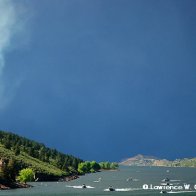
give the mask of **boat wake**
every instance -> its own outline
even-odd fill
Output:
[[[140,180],[138,179],[133,179],[132,181],[136,182]]]
[[[137,182],[135,181],[139,181],[139,179],[134,179],[131,177],[126,179],[127,182],[132,181]]]
[[[66,187],[78,189],[84,189],[84,186],[83,185],[73,186],[67,185]],[[91,189],[96,188],[91,186],[86,186],[86,188],[90,188]]]
[[[115,188],[115,190],[113,191],[121,192],[134,191],[139,190],[143,190],[139,188]],[[104,189],[104,191],[111,191],[108,189]]]
[[[98,183],[102,180],[101,179],[100,177],[98,180],[93,181],[93,182]]]
[[[170,191],[166,193],[171,194],[185,193],[189,193],[196,192],[196,191],[174,191],[176,192],[172,191]]]

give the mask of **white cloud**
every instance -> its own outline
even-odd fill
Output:
[[[15,2],[10,0],[0,0],[0,109],[1,109],[5,108],[10,101],[13,95],[14,94],[10,91],[13,91],[15,87],[14,88],[15,85],[8,89],[5,87],[7,86],[3,78],[4,69],[6,65],[5,58],[6,53],[12,49],[17,47],[13,45],[13,40],[17,38],[18,34],[23,32],[24,26],[24,20],[23,22],[24,17],[21,17],[21,11]]]

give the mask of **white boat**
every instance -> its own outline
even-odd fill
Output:
[[[163,190],[159,193],[164,194],[168,193],[166,192],[168,191]]]
[[[163,182],[169,182],[171,180],[168,178],[166,178],[161,181]]]
[[[101,181],[101,178],[100,178],[97,180],[92,182],[96,182],[97,183]]]

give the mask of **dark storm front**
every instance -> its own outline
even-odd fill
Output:
[[[109,171],[101,172],[93,174],[88,174],[79,178],[79,179],[68,182],[36,182],[32,183],[33,188],[25,189],[21,189],[5,191],[1,191],[0,195],[16,196],[39,196],[48,195],[52,196],[69,195],[99,195],[103,196],[110,195],[143,195],[147,196],[154,195],[159,195],[161,191],[165,191],[160,189],[156,189],[156,186],[179,186],[190,185],[189,189],[177,190],[171,190],[175,193],[180,193],[180,195],[195,195],[196,193],[194,189],[196,182],[196,168],[177,168],[155,167],[120,167],[119,171]],[[111,186],[116,190],[111,193],[107,188]],[[142,186],[149,185],[148,189],[146,189]],[[81,188],[84,183],[87,188]],[[171,193],[170,189],[166,192]],[[169,182],[165,182],[168,178]]]
[[[86,160],[120,160],[124,157],[137,153],[153,154],[170,159],[185,157],[194,157],[196,153],[195,143],[196,131],[196,95],[195,91],[196,77],[196,58],[195,51],[196,41],[195,37],[196,31],[196,1],[174,0],[168,1],[156,0],[107,0],[73,0],[56,1],[52,0],[8,0],[0,0],[0,110],[1,130],[12,130],[17,134],[45,143],[65,153],[76,155]],[[88,146],[99,146],[98,151]],[[117,143],[123,148],[117,148]]]

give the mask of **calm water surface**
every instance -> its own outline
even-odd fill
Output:
[[[120,167],[119,171],[111,171],[101,172],[94,174],[90,174],[83,176],[76,180],[68,182],[36,182],[32,183],[33,188],[23,189],[10,190],[6,191],[0,191],[0,195],[11,196],[44,196],[42,195],[51,196],[60,196],[65,195],[69,196],[96,195],[104,196],[117,195],[121,196],[134,195],[146,196],[161,195],[159,190],[145,190],[142,188],[144,183],[145,184],[156,186],[160,185],[161,181],[165,178],[171,179],[170,184],[179,186],[183,186],[185,184],[183,183],[190,184],[190,191],[195,191],[194,186],[196,183],[196,168],[180,168],[146,167]],[[178,192],[177,195],[196,195],[196,192]],[[106,190],[111,184],[117,191],[113,192],[109,192]],[[82,184],[86,184],[88,188],[83,190],[81,187]],[[98,178],[101,178],[100,182],[93,182],[95,181],[99,181]]]

